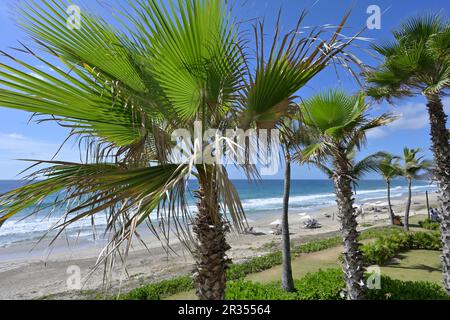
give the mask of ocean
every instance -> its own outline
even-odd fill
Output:
[[[246,180],[232,180],[240,197],[248,219],[256,219],[269,212],[280,211],[282,208],[283,180],[264,180],[250,182]],[[34,210],[30,207],[4,223],[0,230],[0,248],[14,243],[41,238],[50,227],[56,224],[63,213],[55,211],[50,214],[50,209],[25,219]],[[333,192],[333,186],[331,180],[293,180],[291,183],[290,214],[297,214],[305,211],[312,216],[317,209],[335,204],[335,196]],[[356,197],[356,203],[374,202],[386,199],[385,180],[361,180],[357,188]],[[90,239],[93,238],[90,218],[68,227],[66,236]],[[391,194],[393,198],[404,196],[407,192],[407,185],[405,180],[393,180]],[[422,193],[427,190],[436,191],[436,186],[426,181],[415,181],[413,185],[413,193]],[[21,185],[20,181],[0,181],[0,195]],[[100,215],[95,221],[98,232],[106,222],[104,215]],[[190,202],[190,208],[193,213],[196,209],[195,204],[191,197]],[[196,190],[196,184],[193,180],[189,185],[190,190]],[[45,201],[51,203],[51,198]]]

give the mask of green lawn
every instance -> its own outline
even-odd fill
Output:
[[[399,255],[386,265],[381,268],[381,273],[395,279],[413,281],[423,280],[441,284],[442,278],[440,259],[440,252],[436,251],[420,250],[412,250]],[[313,253],[303,255],[297,258],[293,259],[292,264],[294,278],[301,278],[307,273],[329,268],[339,266],[338,257],[342,250],[342,246],[337,247]],[[281,266],[277,266],[267,270],[247,276],[247,279],[260,282],[270,282],[280,280],[281,274]],[[167,300],[177,300],[186,299],[190,300],[197,299],[193,290],[188,292],[184,292],[168,297]]]
[[[292,260],[293,278],[300,278],[309,272],[315,272],[320,270],[318,269],[325,269],[339,266],[338,257],[343,250],[342,246],[336,247],[312,253],[302,255]],[[261,282],[270,282],[280,280],[282,267],[281,265],[269,269],[258,273],[249,275],[245,278],[249,280]]]
[[[442,277],[440,255],[440,251],[418,250],[412,250],[401,254],[385,265],[381,267],[382,274],[392,278],[407,281],[429,281],[442,285]],[[302,254],[292,260],[293,275],[295,279],[303,278],[307,273],[340,266],[338,259],[343,250],[343,246],[337,246],[332,248],[306,254]],[[245,279],[258,282],[266,283],[280,280],[282,267],[279,265],[264,271],[248,275]],[[180,300],[182,299],[193,300],[197,298],[193,289],[187,292],[183,292],[167,297],[166,300]],[[418,221],[427,218],[424,214],[411,217],[411,230],[424,231],[418,225]],[[360,241],[366,243],[375,240],[373,239]]]
[[[442,273],[440,257],[440,251],[418,250],[413,250],[401,254],[394,259],[389,263],[381,268],[381,273],[396,279],[402,280],[415,281],[420,280],[434,282],[438,284],[442,284]]]

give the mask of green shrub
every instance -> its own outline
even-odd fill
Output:
[[[160,300],[162,297],[172,295],[181,292],[191,290],[193,287],[193,282],[191,276],[183,276],[175,278],[168,280],[164,280],[154,283],[153,283],[134,289],[127,293],[120,296],[119,299],[124,300]]]
[[[418,223],[420,227],[425,229],[438,231],[440,226],[438,222],[432,221],[430,219],[426,219],[426,220],[419,221]]]
[[[364,259],[366,265],[375,264],[383,264],[398,254],[403,251],[414,249],[435,250],[439,250],[441,246],[440,234],[436,232],[402,232],[398,231],[389,235],[381,237],[374,242],[369,244],[363,245],[361,249],[363,253]]]
[[[386,276],[381,276],[381,288],[378,290],[374,289],[368,291],[367,299],[372,300],[446,300],[450,299],[444,290],[437,284],[431,282],[421,281],[414,282],[410,281],[403,281],[390,278]]]
[[[236,280],[244,277],[249,274],[263,271],[269,269],[274,266],[282,264],[282,256],[281,251],[278,251],[261,256],[253,258],[246,261],[242,263],[230,265],[227,271],[227,280]]]
[[[227,282],[227,287],[225,295],[225,300],[296,300],[296,293],[288,293],[283,290],[279,282],[265,284],[254,282],[242,280],[235,281],[231,281]]]
[[[294,282],[297,290],[297,299],[302,300],[337,300],[341,299],[340,293],[345,285],[343,275],[341,269],[327,269],[327,270],[309,273],[302,278]]]
[[[293,248],[291,252],[295,256],[297,256],[303,253],[307,253],[316,252],[337,246],[341,244],[342,242],[342,238],[340,237],[330,237],[332,238],[328,238],[314,241],[308,243],[302,244]]]

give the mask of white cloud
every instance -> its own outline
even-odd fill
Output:
[[[426,105],[425,103],[407,103],[402,105],[393,107],[393,113],[397,115],[400,118],[384,127],[382,127],[373,129],[368,132],[367,136],[368,138],[377,139],[383,138],[395,131],[400,130],[417,130],[427,128],[429,124],[429,117]],[[450,115],[450,97],[445,97],[442,101],[444,105],[444,109],[447,115]]]

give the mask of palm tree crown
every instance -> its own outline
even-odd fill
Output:
[[[385,57],[385,61],[379,69],[369,73],[367,81],[375,86],[368,89],[368,94],[376,98],[389,97],[397,97],[419,93],[428,94],[438,94],[450,88],[450,23],[438,14],[430,14],[409,19],[393,32],[394,42],[372,46],[378,53]]]
[[[419,157],[418,155],[421,151],[421,148],[412,149],[405,147],[403,151],[403,160],[402,175],[408,179],[419,179],[423,177],[431,167],[432,163],[431,161],[427,160],[422,156]]]
[[[368,130],[384,125],[394,120],[393,116],[387,113],[375,118],[369,118],[367,113],[369,106],[365,101],[364,95],[349,96],[341,91],[334,91],[332,90],[313,97],[306,101],[303,106],[303,119],[306,125],[311,129],[310,133],[312,141],[310,145],[303,149],[302,155],[304,160],[309,159],[325,160],[329,155],[334,156],[342,152],[351,159],[354,151],[360,149],[366,141],[366,134]]]
[[[402,174],[402,170],[399,163],[400,159],[400,157],[385,152],[383,158],[379,161],[378,166],[378,172],[382,175],[385,180],[390,180]]]

